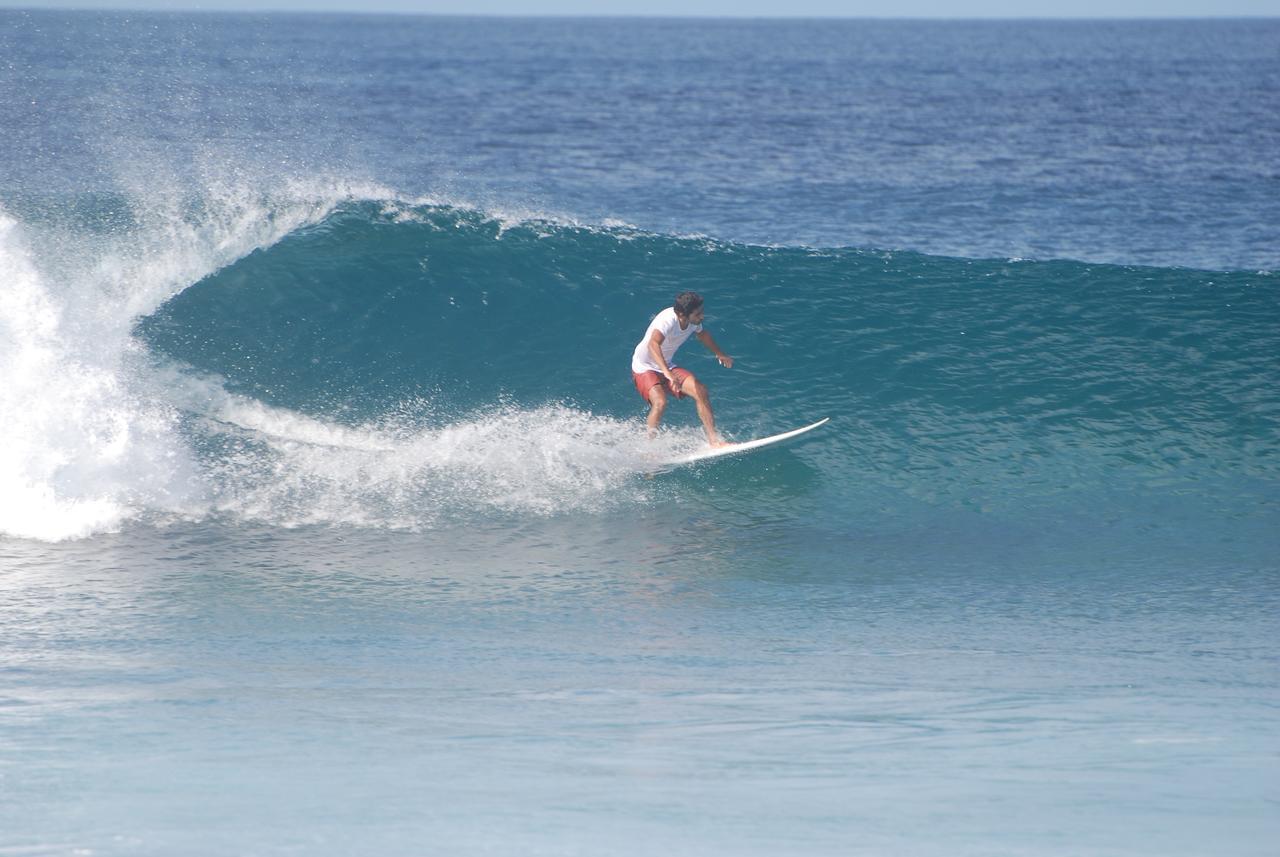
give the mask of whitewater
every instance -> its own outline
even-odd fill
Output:
[[[628,21],[0,11],[0,453],[0,854],[560,854],[1265,855],[1274,841],[1280,533],[1279,74],[1276,22],[983,22]],[[832,418],[802,444],[666,473],[654,463],[704,442],[691,404],[675,403],[652,441],[629,372],[630,352],[651,316],[687,288],[706,296],[708,327],[736,363],[726,370],[693,341],[679,355],[710,387],[720,428],[739,441]]]

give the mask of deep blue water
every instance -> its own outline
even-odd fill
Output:
[[[1280,22],[1067,23],[640,21],[4,12],[0,18],[0,620],[0,854],[556,854],[1265,855],[1280,835],[1276,772],[1280,582]],[[690,287],[707,296],[708,326],[737,363],[724,370],[694,341],[679,356],[710,385],[721,429],[739,440],[831,416],[806,442],[700,468],[654,474],[653,457],[701,443],[692,406],[673,404],[661,437],[648,442],[628,360],[651,315]]]

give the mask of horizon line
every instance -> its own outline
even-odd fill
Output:
[[[0,4],[0,12],[73,13],[89,12],[110,13],[144,13],[170,15],[203,15],[230,14],[383,17],[422,17],[500,20],[537,20],[544,19],[577,20],[770,21],[993,22],[1108,22],[1259,21],[1280,20],[1280,14],[1117,15],[1113,16],[1079,15],[810,15],[766,14],[741,15],[727,14],[648,14],[641,12],[544,13],[458,12],[364,9],[300,9],[256,6],[182,9],[130,5],[112,6],[11,6]]]

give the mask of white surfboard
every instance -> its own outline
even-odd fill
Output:
[[[673,458],[662,462],[663,466],[672,467],[695,463],[726,456],[737,455],[787,441],[807,433],[827,423],[830,418],[824,418],[815,423],[783,433],[739,443],[732,443],[722,447],[705,447],[695,452]]]

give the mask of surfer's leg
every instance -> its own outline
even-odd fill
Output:
[[[727,445],[720,438],[716,430],[714,415],[710,403],[709,394],[706,386],[693,375],[689,375],[683,381],[681,392],[694,399],[697,411],[710,445],[714,447]]]
[[[667,403],[667,397],[666,392],[662,384],[658,383],[653,385],[648,392],[648,397],[650,404],[650,410],[647,420],[647,424],[650,437],[655,435]]]

